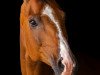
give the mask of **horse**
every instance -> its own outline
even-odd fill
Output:
[[[76,64],[75,60],[68,43],[68,38],[67,31],[65,27],[65,15],[64,11],[62,11],[60,7],[55,0],[23,0],[23,4],[21,5],[20,20],[20,57],[21,71],[22,75],[72,75]]]

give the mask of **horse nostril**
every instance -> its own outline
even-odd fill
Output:
[[[61,57],[58,61],[58,66],[61,71],[65,70],[64,69],[64,65],[62,63],[63,58]]]

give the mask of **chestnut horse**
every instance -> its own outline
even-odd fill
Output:
[[[68,39],[66,35],[66,32],[64,24],[64,17],[65,17],[64,13],[57,4],[54,0],[24,0],[22,6],[21,5],[20,22],[20,55],[21,67],[22,75],[72,75],[76,64],[74,60],[73,56],[68,44]]]

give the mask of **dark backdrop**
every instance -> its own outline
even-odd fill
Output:
[[[99,36],[98,17],[97,19],[98,15],[98,5],[91,1],[87,1],[73,0],[56,0],[62,9],[66,14],[66,28],[68,33],[69,43],[71,49],[77,60],[78,65],[78,69],[76,75],[100,75],[99,70],[100,65],[99,54],[100,54],[99,51],[100,50],[99,45]],[[22,3],[22,0],[17,0],[16,3],[16,25],[18,25],[18,26],[16,26],[18,30],[17,34],[18,36],[19,30],[19,19],[20,11],[20,7]],[[18,50],[17,48],[16,54],[17,54],[16,58],[17,58],[16,64],[17,66],[16,75],[20,75],[20,69],[19,52],[19,44],[17,44]]]

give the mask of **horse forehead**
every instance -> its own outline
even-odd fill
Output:
[[[45,5],[43,10],[42,13],[43,14],[44,14],[50,17],[55,15],[52,14],[54,13],[53,8],[49,5]]]
[[[51,6],[47,5],[45,5],[43,11],[42,10],[42,15],[44,15],[48,16],[55,25],[58,25],[59,21],[57,19],[57,17],[56,19],[54,14],[56,14],[54,10]]]

